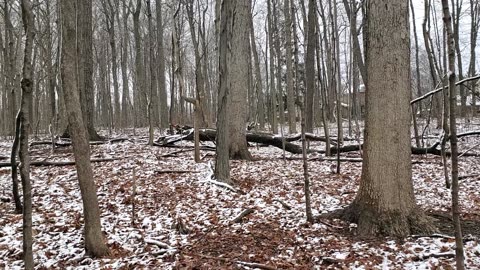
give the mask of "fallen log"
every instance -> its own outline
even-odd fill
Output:
[[[246,134],[247,142],[254,143],[258,143],[276,147],[280,149],[284,146],[286,151],[293,154],[302,154],[302,147],[296,144],[292,143],[296,137],[288,137],[291,139],[285,138],[282,141],[282,137],[277,135],[266,133],[252,133],[250,132]],[[164,147],[173,147],[176,142],[184,140],[188,141],[192,141],[194,137],[194,130],[184,131],[184,134],[179,134],[160,137],[153,145]],[[411,147],[412,154],[419,155],[430,154],[437,155],[441,155],[441,151],[437,147],[441,143],[437,142],[429,147]],[[363,145],[353,144],[340,147],[334,146],[330,148],[332,156],[338,152],[343,153],[359,151]],[[201,141],[215,141],[216,137],[216,129],[201,129],[199,136]],[[475,135],[480,135],[480,131],[473,131],[459,134],[458,137],[463,137]],[[326,150],[310,149],[309,148],[308,153],[320,153],[324,154]],[[467,154],[464,156],[478,156],[478,154]],[[320,140],[321,137],[315,137],[312,133],[312,138]],[[447,156],[449,156],[450,152],[447,152]]]
[[[247,133],[246,136],[247,141],[253,143],[258,143],[270,145],[278,148],[283,149],[283,143],[285,146],[285,151],[295,154],[302,154],[302,148],[298,145],[287,141],[283,142],[281,137],[276,135],[271,134],[259,133]],[[177,142],[185,140],[192,141],[194,137],[194,133],[192,129],[191,131],[185,134],[179,135],[179,134],[168,136],[164,136],[159,138],[154,145],[159,146],[168,146]],[[212,129],[200,129],[200,133],[199,136],[201,141],[216,141],[216,130]],[[311,152],[318,152],[315,150],[311,150]]]
[[[94,145],[111,144],[126,141],[131,141],[132,143],[132,140],[128,138],[113,138],[113,139],[102,141],[90,141],[90,145]],[[55,147],[67,147],[72,145],[72,144],[71,140],[67,140],[63,139],[62,140],[56,141],[53,142]],[[41,145],[52,145],[52,141],[35,141],[30,143],[30,147]]]
[[[58,161],[58,162],[42,160],[43,161],[33,161],[29,164],[32,166],[68,166],[75,165],[75,161]],[[91,159],[91,163],[104,162],[119,160],[124,158],[126,157],[122,157],[118,158],[107,158]],[[11,162],[0,162],[0,168],[5,167],[11,167]],[[18,166],[20,162],[16,162],[17,167]]]

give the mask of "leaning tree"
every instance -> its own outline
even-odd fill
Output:
[[[411,118],[409,101],[411,88],[410,57],[410,38],[408,1],[401,1],[391,0],[381,1],[367,0],[366,51],[367,82],[366,87],[366,109],[364,154],[360,187],[356,197],[352,204],[344,210],[344,217],[349,220],[358,224],[358,231],[360,235],[386,235],[402,237],[414,233],[427,233],[436,231],[432,221],[420,210],[415,201],[412,178],[410,139],[410,124]]]
[[[84,222],[84,237],[86,254],[98,257],[106,255],[109,251],[104,239],[101,228],[100,217],[100,210],[98,202],[96,187],[93,177],[93,172],[90,160],[90,149],[88,139],[88,132],[83,120],[79,94],[78,80],[80,79],[77,75],[76,65],[77,57],[82,57],[82,55],[77,56],[76,51],[77,47],[76,14],[77,16],[76,2],[69,0],[60,0],[61,10],[62,38],[61,59],[61,78],[64,91],[64,98],[69,124],[69,130],[71,133],[75,163],[83,204]]]

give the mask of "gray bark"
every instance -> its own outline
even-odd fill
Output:
[[[76,61],[76,35],[75,10],[76,12],[75,2],[68,0],[61,0],[60,4],[62,13],[62,59],[61,63],[62,69],[62,81],[64,92],[64,96],[73,145],[73,150],[76,163],[76,167],[79,184],[82,197],[84,218],[85,222],[84,237],[86,254],[98,257],[108,254],[108,249],[103,237],[100,220],[100,212],[92,168],[90,162],[90,149],[87,138],[88,134],[83,121],[79,95],[77,87],[77,82],[78,78],[75,66]]]

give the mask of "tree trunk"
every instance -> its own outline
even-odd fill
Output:
[[[77,10],[77,52],[79,56],[77,60],[78,86],[78,90],[80,94],[80,98],[84,122],[89,136],[89,140],[101,140],[101,137],[97,133],[94,126],[94,96],[93,73],[93,52],[92,48],[93,44],[92,5],[92,1],[83,1],[78,3]]]
[[[452,28],[452,19],[449,11],[448,0],[442,0],[443,14],[443,19],[447,34],[448,69],[448,76],[450,96],[450,133],[452,172],[452,215],[455,234],[455,241],[456,265],[457,269],[461,270],[465,269],[465,258],[463,244],[461,225],[460,219],[459,198],[458,167],[458,151],[457,140],[456,117],[457,95],[455,83],[456,79],[455,70],[455,40]]]
[[[463,80],[464,77],[463,72],[462,56],[461,51],[461,47],[459,35],[460,20],[462,13],[462,5],[463,1],[456,0],[452,0],[452,13],[451,18],[452,16],[453,30],[453,37],[455,44],[455,52],[456,54],[455,59],[457,60],[458,74],[458,80]],[[466,114],[466,104],[467,98],[465,86],[463,84],[459,86],[460,102],[461,105],[460,110],[460,116],[465,118]]]
[[[111,50],[111,56],[112,72],[114,95],[114,108],[113,112],[114,120],[113,118],[114,127],[118,127],[120,124],[120,99],[117,70],[118,72],[117,61],[117,53],[115,41],[115,16],[118,12],[118,3],[112,3],[112,0],[106,0],[108,7],[104,6],[106,17],[106,24],[107,30],[109,37],[109,42]]]
[[[122,26],[123,36],[121,40],[122,51],[121,54],[121,61],[122,83],[122,106],[121,119],[122,127],[127,127],[128,123],[129,98],[128,73],[127,65],[128,59],[128,21],[129,11],[127,14],[127,5],[125,0],[122,9],[123,28]],[[117,24],[120,25],[120,23]]]
[[[88,143],[86,127],[83,122],[81,108],[79,107],[80,101],[77,86],[77,79],[75,65],[76,61],[76,46],[75,13],[76,9],[74,1],[66,0],[61,0],[62,22],[62,81],[64,92],[64,96],[71,134],[77,173],[82,198],[84,218],[85,222],[84,237],[86,254],[98,257],[106,255],[109,252],[102,233],[100,219],[100,212],[92,168],[90,162],[90,148]]]
[[[272,0],[267,0],[267,17],[268,15],[267,22],[268,39],[267,41],[269,57],[268,58],[268,66],[265,67],[270,70],[269,74],[270,78],[270,86],[269,88],[270,98],[269,102],[270,106],[270,114],[272,130],[273,133],[278,133],[278,129],[277,106],[277,92],[275,86],[275,65],[274,61],[275,57],[274,44],[274,40],[273,33],[274,35],[273,24],[273,18],[271,4]]]
[[[306,105],[305,112],[306,127],[305,128],[306,132],[313,132],[313,101],[315,89],[315,69],[314,65],[315,61],[316,28],[316,9],[315,0],[309,0],[308,10],[308,31],[307,40],[306,61],[305,65],[306,81],[306,94],[305,101]]]
[[[156,13],[157,47],[158,45],[156,58],[158,66],[157,70],[158,74],[158,87],[160,112],[160,118],[159,116],[160,123],[160,127],[167,128],[169,120],[168,115],[167,94],[165,72],[165,64],[164,41],[164,29],[162,17],[162,5],[161,0],[155,0],[156,6]]]
[[[34,38],[34,16],[30,0],[22,0],[21,4],[22,12],[22,19],[26,35],[21,86],[22,90],[21,106],[19,116],[21,119],[20,130],[20,141],[19,154],[20,164],[19,168],[22,181],[23,197],[23,256],[25,269],[29,270],[34,268],[33,252],[32,211],[32,193],[30,177],[30,161],[29,146],[28,142],[30,129],[31,110],[32,94],[34,81],[33,76],[32,55]]]
[[[198,127],[207,127],[209,124],[208,113],[206,113],[207,108],[206,108],[205,85],[204,72],[202,68],[202,57],[200,51],[199,42],[197,38],[197,34],[194,19],[193,4],[193,0],[189,0],[186,4],[186,8],[188,21],[190,28],[191,38],[193,43],[195,60],[195,73],[196,93],[196,97],[199,106],[195,107],[195,111],[202,117],[196,119]]]
[[[257,119],[259,127],[262,131],[265,127],[265,107],[264,102],[263,83],[262,79],[259,59],[256,42],[255,37],[255,33],[253,23],[253,16],[250,11],[249,15],[250,23],[250,38],[251,48],[253,56],[254,74],[255,80],[254,85],[257,98]]]
[[[216,4],[220,6],[220,13],[218,47],[219,62],[218,63],[219,76],[218,95],[217,131],[215,166],[215,178],[220,181],[228,183],[231,183],[230,175],[229,154],[229,118],[230,114],[229,107],[229,94],[230,90],[229,73],[230,72],[228,62],[231,53],[231,47],[227,45],[232,41],[233,28],[232,30],[233,10],[234,0],[216,0]]]
[[[146,81],[144,60],[142,43],[140,31],[140,19],[142,2],[141,0],[137,0],[136,3],[135,9],[133,13],[134,32],[135,50],[135,83],[134,102],[135,116],[138,125],[142,126],[146,126],[146,119],[145,115],[148,115],[148,106],[146,98],[146,92],[147,90],[146,85]],[[146,111],[142,110],[146,109]]]
[[[360,235],[383,235],[404,237],[412,233],[429,233],[435,230],[432,222],[418,208],[415,202],[412,179],[410,141],[410,111],[409,107],[411,85],[410,78],[410,38],[408,14],[408,2],[402,2],[391,0],[381,2],[371,0],[367,1],[367,26],[365,34],[367,35],[366,54],[367,80],[366,115],[364,155],[360,187],[354,202],[345,210],[344,215],[348,220],[358,223],[358,231]],[[385,108],[390,108],[392,113],[388,114],[384,113]],[[389,154],[384,149],[392,149]]]
[[[8,114],[9,123],[8,126],[8,134],[13,135],[15,131],[15,116],[17,112],[16,98],[15,83],[15,76],[16,72],[15,67],[15,60],[14,35],[13,36],[14,27],[11,22],[10,13],[11,8],[9,2],[10,1],[4,1],[4,15],[5,39],[4,58],[5,64],[4,68],[5,80],[5,90],[7,93],[8,105],[7,105],[9,113]]]
[[[229,148],[230,158],[237,159],[251,160],[252,158],[247,146],[246,135],[245,129],[248,115],[247,96],[248,92],[245,86],[245,80],[248,76],[249,63],[248,58],[250,54],[248,50],[249,35],[249,11],[251,7],[251,0],[238,0],[234,2],[233,10],[234,12],[231,46],[232,48],[228,60],[229,69],[227,73],[231,88],[229,94],[229,108],[230,112],[229,121]]]
[[[471,20],[470,43],[470,59],[468,72],[470,77],[474,76],[476,73],[476,48],[477,42],[478,32],[480,21],[480,13],[479,2],[474,0],[470,0],[470,14]],[[476,106],[476,92],[477,82],[472,81],[470,85],[471,93],[471,99],[472,97],[471,104]],[[472,117],[475,116],[476,112],[475,106],[472,106]]]
[[[22,213],[23,206],[22,205],[18,187],[18,174],[17,169],[16,158],[19,148],[20,132],[22,116],[22,112],[18,112],[16,119],[15,130],[15,135],[12,147],[10,161],[12,165],[11,171],[12,179],[12,189],[13,197],[15,205],[15,212],[19,214]]]
[[[285,0],[284,3],[285,27],[285,33],[286,65],[286,71],[287,105],[288,115],[289,133],[296,133],[296,119],[295,102],[295,98],[293,80],[293,75],[292,52],[292,21],[290,11],[290,4],[289,0]]]

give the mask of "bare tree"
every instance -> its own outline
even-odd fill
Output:
[[[215,177],[217,180],[229,183],[231,182],[230,176],[229,153],[229,128],[228,124],[230,115],[229,108],[229,95],[231,85],[229,81],[229,71],[228,59],[231,53],[231,47],[227,45],[231,42],[233,30],[232,27],[234,0],[216,0],[217,5],[219,5],[219,11],[220,15],[218,35],[219,78],[218,95],[217,132],[215,164]]]
[[[100,219],[100,212],[92,168],[90,162],[90,149],[87,137],[87,131],[83,121],[78,88],[76,83],[78,79],[75,64],[77,60],[76,49],[76,38],[77,34],[75,21],[77,8],[74,1],[66,0],[61,0],[62,48],[62,59],[61,63],[62,69],[61,76],[64,92],[64,96],[69,123],[69,128],[71,133],[75,163],[83,203],[84,225],[84,237],[86,254],[98,257],[106,255],[109,251],[102,234]],[[82,55],[77,56],[82,58]]]
[[[33,249],[32,212],[32,192],[30,178],[30,165],[29,142],[28,142],[30,130],[32,94],[34,81],[33,80],[32,54],[33,50],[33,45],[35,33],[34,24],[34,17],[32,9],[32,3],[28,0],[22,0],[21,4],[22,14],[22,19],[26,35],[21,85],[22,91],[21,106],[18,115],[20,119],[20,145],[19,149],[20,167],[20,173],[22,181],[23,197],[23,257],[25,265],[25,269],[34,269]]]
[[[405,236],[412,233],[430,232],[435,231],[432,221],[417,207],[413,191],[410,143],[410,122],[411,116],[409,108],[411,83],[410,64],[410,38],[408,14],[408,2],[402,2],[391,0],[381,2],[371,0],[367,2],[367,26],[365,34],[367,35],[366,53],[367,81],[365,139],[362,172],[360,187],[354,202],[345,210],[344,214],[347,219],[358,223],[358,231],[360,235],[382,235]],[[384,110],[387,106],[393,113],[385,115]],[[392,151],[383,151],[388,148]]]
[[[292,46],[292,24],[290,2],[289,0],[284,0],[285,32],[285,38],[286,60],[286,76],[287,98],[288,119],[289,129],[289,133],[296,133],[296,120],[295,103],[295,99],[293,79]]]
[[[248,76],[249,62],[250,52],[248,51],[249,33],[249,10],[251,7],[251,0],[237,0],[234,5],[232,33],[231,45],[231,49],[228,60],[229,69],[227,73],[230,86],[229,101],[228,105],[230,113],[229,120],[229,146],[230,158],[237,159],[251,160],[252,158],[247,146],[246,133],[246,125],[248,112],[247,109],[247,90],[245,86],[245,80]]]
[[[313,132],[313,103],[315,88],[315,59],[316,31],[316,7],[315,0],[309,0],[308,9],[308,33],[306,38],[307,40],[306,45],[307,43],[306,60],[305,66],[306,72],[306,94],[305,98],[306,100],[305,117],[306,123],[305,132]]]
[[[157,40],[156,38],[157,46],[157,55],[156,57],[158,65],[158,85],[160,113],[160,126],[164,128],[168,127],[168,115],[167,94],[165,72],[165,64],[164,41],[164,26],[162,18],[163,17],[162,10],[162,0],[155,0],[156,6],[156,20]]]
[[[443,14],[443,19],[447,34],[448,69],[448,76],[450,96],[450,132],[452,180],[452,213],[455,236],[455,241],[456,265],[457,269],[461,270],[465,269],[465,259],[460,218],[459,199],[458,166],[458,149],[457,140],[456,117],[457,96],[456,89],[455,58],[455,35],[452,28],[452,20],[449,9],[448,0],[442,0]]]

